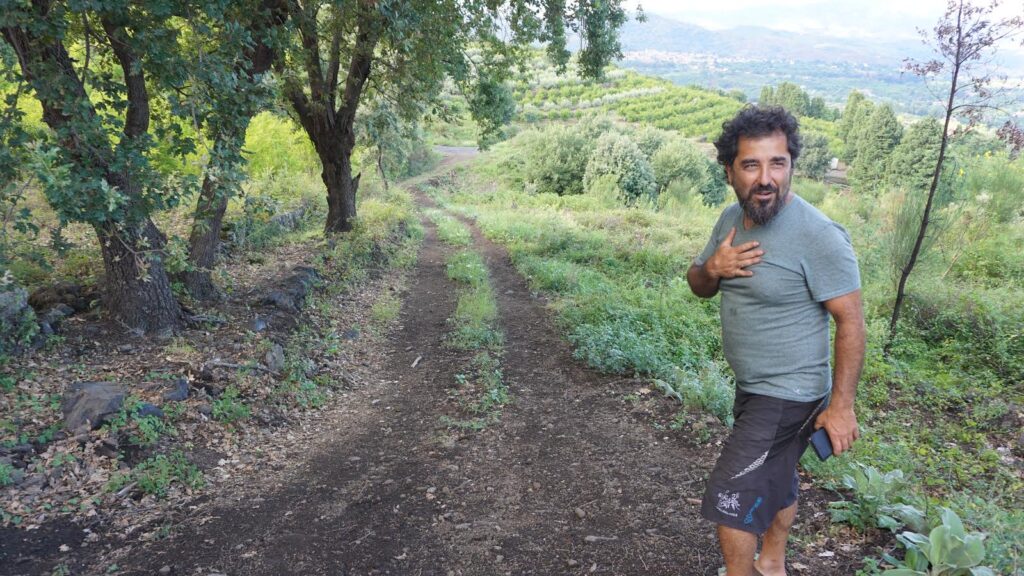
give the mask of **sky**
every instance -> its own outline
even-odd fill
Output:
[[[733,28],[739,26],[758,26],[795,32],[809,32],[822,33],[835,37],[854,37],[888,39],[920,38],[917,28],[931,29],[942,15],[946,6],[946,0],[728,0],[724,2],[708,2],[704,0],[638,0],[643,10],[713,29]],[[1004,0],[996,13],[1001,16],[1024,13],[1024,3],[1020,0]],[[627,0],[626,6],[632,8],[632,2]]]

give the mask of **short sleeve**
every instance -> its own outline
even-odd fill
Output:
[[[725,235],[723,232],[724,223],[728,219],[729,209],[725,209],[721,214],[713,229],[707,244],[694,261],[693,265],[702,267],[704,263],[713,256],[718,246],[723,240]]]
[[[830,221],[827,225],[823,226],[813,242],[809,244],[803,263],[806,280],[812,297],[817,302],[823,302],[853,292],[861,287],[859,269],[849,234],[842,226]]]

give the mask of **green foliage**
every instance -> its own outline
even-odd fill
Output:
[[[606,133],[599,138],[587,163],[583,185],[589,188],[600,179],[608,177],[614,184],[618,196],[626,205],[632,205],[642,200],[652,200],[656,198],[657,188],[650,163],[642,151],[628,136],[614,133]]]
[[[588,162],[594,147],[594,142],[576,127],[552,125],[541,130],[531,130],[520,134],[517,138],[514,146],[503,163],[507,168],[509,176],[519,181],[529,191],[544,194],[581,194],[584,190],[583,184]]]
[[[995,221],[1001,224],[1007,224],[1024,218],[1024,156],[1019,156],[1012,162],[1005,152],[999,153],[986,152],[981,155],[969,160],[964,168],[966,193],[969,197],[974,198]]]
[[[319,160],[310,142],[303,131],[290,119],[266,110],[253,117],[246,132],[243,150],[249,174],[256,176],[271,174],[296,174],[304,172],[320,172]]]
[[[472,237],[467,227],[457,220],[441,210],[435,209],[431,209],[426,212],[428,217],[432,220],[437,228],[438,237],[445,243],[455,246],[468,246],[472,242]]]
[[[13,476],[15,469],[10,463],[4,461],[0,461],[0,487],[5,487],[11,485],[14,481]]]
[[[101,5],[74,5],[67,9],[38,12],[25,5],[16,4],[5,9],[0,23],[21,41],[21,73],[31,93],[48,110],[63,110],[60,114],[44,114],[53,133],[53,145],[41,150],[30,167],[50,202],[64,222],[75,221],[97,225],[109,222],[136,223],[158,210],[174,206],[186,189],[179,178],[162,174],[149,163],[157,136],[179,155],[187,154],[195,146],[182,134],[178,123],[140,106],[138,88],[129,89],[130,82],[145,82],[145,88],[152,94],[183,85],[190,68],[186,65],[173,28],[181,7],[172,3],[151,3],[132,11],[118,1]],[[90,73],[82,73],[80,78],[58,63],[43,46],[65,55],[80,38],[81,31],[75,24],[85,19],[109,22],[109,32],[98,39],[96,49],[107,57],[92,59]],[[125,45],[116,50],[110,38],[124,39]],[[154,120],[151,133],[142,123]],[[80,143],[88,143],[89,149],[79,149]],[[134,115],[140,112],[147,115],[143,118]],[[6,124],[0,130],[11,130]]]
[[[204,483],[203,473],[180,452],[175,451],[168,455],[160,454],[152,457],[138,465],[128,473],[115,475],[107,485],[107,491],[112,492],[117,492],[133,482],[137,483],[137,487],[145,494],[150,494],[159,498],[166,496],[171,485],[176,482],[189,489],[194,489],[202,487]]]
[[[708,158],[699,148],[688,140],[677,138],[671,140],[655,152],[651,159],[651,166],[660,195],[672,182],[678,182],[684,190],[699,190],[709,178]]]
[[[977,532],[967,532],[959,516],[954,511],[943,507],[941,514],[941,522],[926,535],[914,532],[904,532],[896,537],[906,548],[905,558],[901,561],[886,555],[885,559],[898,567],[884,572],[884,576],[996,576],[990,568],[981,565],[985,558],[984,538],[985,534]]]
[[[908,265],[912,250],[916,242],[927,197],[927,193],[899,188],[888,196],[888,209],[891,223],[883,237],[884,242],[889,252],[890,277],[894,287],[898,283],[900,276]],[[921,246],[921,254],[927,254],[938,237],[933,230],[925,239]]]
[[[941,140],[942,127],[936,119],[930,118],[916,122],[910,126],[890,156],[886,177],[887,183],[891,186],[904,188],[913,194],[925,196],[929,190],[936,167]]]
[[[924,526],[924,513],[908,503],[908,488],[902,470],[896,469],[883,474],[874,467],[855,462],[851,473],[843,476],[842,485],[854,493],[854,500],[834,502],[829,505],[833,522],[847,523],[860,530],[877,527],[894,531],[904,526],[919,530]]]
[[[212,414],[213,418],[221,422],[230,423],[240,420],[244,420],[249,418],[251,414],[251,409],[244,402],[240,400],[237,388],[233,386],[229,386],[212,404]]]
[[[853,186],[865,192],[874,190],[883,183],[890,155],[900,141],[904,130],[889,105],[875,106],[863,123],[851,130],[847,145],[852,139],[855,143],[855,154],[849,174],[850,181]]]
[[[796,166],[804,176],[816,180],[823,180],[828,170],[833,154],[829,147],[827,136],[813,132],[807,131],[801,134],[803,147]]]
[[[123,432],[127,432],[129,444],[141,447],[149,447],[155,445],[163,435],[176,435],[177,431],[172,425],[156,415],[149,415],[143,416],[139,414],[143,403],[137,396],[129,396],[124,402],[120,411],[105,424],[104,428],[108,430],[110,434],[115,436]]]
[[[781,106],[795,115],[831,120],[835,119],[836,115],[834,111],[826,105],[824,99],[820,97],[812,97],[797,85],[789,82],[783,82],[775,89],[770,86],[763,86],[758,103],[763,106]]]
[[[469,109],[473,118],[480,128],[478,141],[481,148],[485,149],[501,135],[502,127],[512,120],[515,112],[515,102],[510,88],[507,84],[489,76],[484,76],[477,81],[475,91],[469,101]]]
[[[633,131],[631,137],[646,157],[653,162],[654,155],[671,139],[671,134],[665,131],[646,124],[638,127]]]
[[[1018,304],[1008,298],[1006,290],[994,290],[990,294],[980,290],[970,293],[929,285],[926,290],[915,292],[908,299],[907,319],[918,336],[949,364],[965,371],[984,369],[1010,383],[1024,381],[1024,322],[1024,313]],[[985,388],[992,389],[993,383]]]
[[[873,104],[859,91],[854,90],[849,93],[838,127],[838,136],[844,142],[846,154],[841,158],[849,163],[856,155],[855,140],[857,134],[865,123],[873,108]]]
[[[495,325],[497,314],[497,305],[489,283],[487,268],[479,254],[471,250],[464,250],[454,254],[449,258],[446,266],[448,277],[466,286],[461,290],[454,315],[450,320],[454,330],[450,336],[450,344],[459,349],[478,349],[488,347],[501,347],[502,335]]]
[[[426,144],[424,135],[418,123],[405,119],[386,101],[378,98],[362,107],[356,120],[357,144],[364,148],[359,156],[361,164],[373,164],[381,177],[386,181],[418,175],[434,164],[435,154]]]
[[[686,197],[693,195],[699,196],[705,205],[712,206],[720,204],[726,197],[728,188],[723,171],[719,165],[690,141],[676,138],[669,141],[655,153],[651,160],[652,169],[658,189],[658,206],[663,207],[673,201],[679,204],[685,204]]]

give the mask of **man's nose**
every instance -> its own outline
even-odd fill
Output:
[[[772,183],[771,171],[769,166],[765,166],[760,169],[758,183],[762,185],[768,185]]]

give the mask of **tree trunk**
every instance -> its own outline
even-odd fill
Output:
[[[221,161],[211,160],[211,166],[207,168],[198,200],[189,240],[189,262],[192,269],[179,274],[176,279],[182,282],[194,299],[207,301],[216,300],[222,296],[212,280],[211,272],[215,264],[220,244],[220,232],[229,199],[233,196],[238,185],[235,173],[241,170],[243,161],[240,155],[245,133],[251,120],[251,114],[245,114],[244,118],[220,127],[214,136],[215,148],[212,157]],[[210,170],[218,170],[219,174],[213,175]]]
[[[150,220],[146,219],[142,225],[135,227],[112,224],[96,225],[95,230],[100,241],[105,271],[103,298],[104,304],[116,319],[131,329],[146,333],[169,334],[182,325],[183,313],[170,288],[170,282],[162,263],[155,253],[164,246],[162,236]]]
[[[378,145],[377,150],[377,166],[381,180],[383,184],[384,191],[387,192],[389,187],[388,182],[387,175],[384,168],[383,163],[383,151],[380,145]]]
[[[901,272],[889,327],[889,333],[883,348],[883,354],[888,356],[894,343],[905,298],[905,290],[908,279],[916,264],[928,230],[935,196],[941,176],[943,164],[949,138],[949,128],[954,111],[960,70],[963,63],[961,52],[963,45],[963,38],[961,30],[961,20],[963,12],[963,3],[961,3],[957,14],[956,31],[956,50],[952,65],[950,86],[948,95],[940,147],[915,242],[908,260]]]
[[[251,104],[240,111],[230,110],[215,110],[211,138],[215,147],[204,178],[189,238],[189,259],[192,270],[181,273],[178,278],[193,297],[199,300],[217,300],[221,295],[212,280],[211,275],[220,245],[220,232],[228,201],[236,191],[238,183],[235,175],[242,170],[244,161],[240,154],[251,119],[258,109],[257,104]],[[277,54],[264,36],[267,32],[283,25],[287,18],[287,3],[280,0],[263,0],[259,16],[248,26],[256,41],[255,45],[245,50],[245,59],[236,68],[235,72],[246,77],[248,84],[241,84],[246,90],[254,90],[258,77],[270,69]],[[212,169],[221,174],[211,174]]]
[[[356,213],[356,195],[361,175],[352,176],[351,156],[353,146],[343,144],[339,147],[325,146],[325,150],[337,150],[337,153],[321,154],[321,160],[323,167],[322,177],[327,189],[328,211],[325,228],[325,235],[347,232],[352,230]]]
[[[212,179],[208,172],[204,178],[189,239],[189,262],[192,269],[181,273],[178,278],[185,286],[191,296],[198,300],[208,301],[220,299],[221,294],[212,281],[211,272],[214,266],[220,242],[220,232],[230,193]]]

